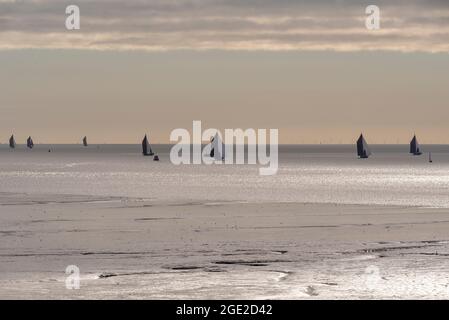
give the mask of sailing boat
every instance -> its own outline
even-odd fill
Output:
[[[145,135],[143,140],[142,141],[142,152],[144,156],[153,156],[154,154],[154,152],[152,150],[148,140],[147,135]]]
[[[371,154],[371,152],[366,141],[363,136],[363,134],[362,133],[356,143],[357,147],[357,155],[362,159],[368,158]]]
[[[86,147],[88,146],[87,140],[87,136],[84,136],[83,141],[83,146]]]
[[[415,134],[410,143],[410,153],[416,156],[417,155],[421,155],[422,153],[420,147],[420,146],[416,137],[416,135]]]
[[[9,140],[9,147],[13,149],[16,147],[16,143],[13,135],[12,134]]]
[[[30,135],[27,140],[27,147],[31,149],[34,147],[34,144],[32,139]]]
[[[432,157],[430,151],[429,153],[429,163],[432,163],[433,162]]]
[[[225,146],[222,142],[220,137],[218,133],[216,133],[214,137],[211,140],[211,146],[210,157],[214,158],[216,160],[224,160],[225,158]]]

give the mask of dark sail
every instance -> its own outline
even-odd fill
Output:
[[[88,146],[87,142],[87,138],[86,135],[83,139],[83,146],[87,147]]]
[[[147,135],[145,135],[144,139],[142,141],[142,152],[144,156],[150,156],[154,155],[153,151],[152,150],[148,140]]]
[[[213,146],[214,137],[212,137],[210,141],[211,142],[211,146],[210,157],[214,158],[214,157],[215,151],[214,153],[215,148]]]
[[[225,158],[225,147],[221,139],[217,132],[214,137],[211,140],[211,146],[210,157],[214,158],[216,160],[224,160]]]
[[[32,138],[30,137],[32,136],[28,137],[27,142],[27,147],[31,149],[35,146],[34,145]]]
[[[410,143],[410,153],[414,155],[420,155],[422,154],[418,141],[416,137],[416,135],[415,134]]]
[[[143,155],[147,155],[148,151],[147,153],[148,149],[147,151],[147,136],[145,135],[144,139],[142,141],[142,151]]]
[[[368,158],[371,154],[371,152],[366,141],[365,140],[362,134],[361,134],[356,144],[357,146],[357,154],[359,157],[360,158]]]
[[[10,148],[14,148],[16,147],[16,143],[13,135],[12,135],[9,140],[9,144]]]

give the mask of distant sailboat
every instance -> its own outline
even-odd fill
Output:
[[[214,158],[216,160],[224,160],[225,158],[225,146],[222,142],[220,137],[218,133],[216,133],[214,137],[211,140],[211,146],[210,157]]]
[[[357,155],[362,159],[368,158],[371,154],[371,152],[366,141],[363,136],[363,134],[362,133],[356,143],[357,147]]]
[[[15,143],[14,135],[11,135],[10,139],[9,140],[9,147],[13,149],[16,147],[16,141]]]
[[[432,157],[430,151],[429,153],[429,162],[432,163],[433,162]]]
[[[142,152],[144,156],[153,156],[154,154],[154,152],[152,150],[148,140],[147,135],[145,135],[143,140],[142,141]]]
[[[87,140],[87,136],[84,136],[83,141],[83,146],[86,147],[88,146]]]
[[[34,143],[30,135],[27,140],[27,147],[31,149],[34,147]]]
[[[416,135],[415,134],[410,143],[410,153],[414,155],[421,155],[422,153],[420,147],[420,146],[416,137]]]

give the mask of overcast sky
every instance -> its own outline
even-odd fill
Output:
[[[170,131],[178,127],[190,128],[192,120],[203,120],[205,126],[223,128],[279,128],[281,143],[348,143],[363,129],[370,141],[380,143],[406,142],[416,130],[422,142],[449,143],[449,89],[449,0],[390,0],[386,1],[326,0],[184,0],[120,1],[0,0],[0,141],[4,142],[12,131],[21,140],[32,133],[36,142],[76,142],[86,133],[92,142],[135,142],[147,130],[156,142],[168,142]],[[69,31],[65,29],[65,7],[70,4],[79,5],[81,13],[81,30]],[[365,7],[372,3],[381,8],[381,30],[372,31],[365,28]]]
[[[449,52],[449,1],[445,0],[249,0],[157,0],[141,1],[94,0],[82,1],[41,0],[29,1],[0,0],[0,48],[48,48],[133,49],[160,50],[185,48],[189,49],[302,50],[374,50],[378,49],[408,51]],[[80,7],[82,22],[82,32],[66,32],[64,22],[65,7],[70,4],[76,4]],[[369,33],[364,26],[365,9],[370,3],[381,7],[381,30]]]

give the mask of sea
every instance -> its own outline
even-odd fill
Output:
[[[449,208],[449,145],[422,145],[423,155],[415,156],[408,153],[409,145],[371,145],[373,155],[368,159],[357,159],[354,145],[279,145],[279,168],[276,175],[264,176],[259,174],[260,165],[249,164],[233,165],[203,164],[175,165],[170,162],[170,145],[152,145],[161,160],[155,163],[152,157],[142,157],[140,145],[116,145],[108,144],[83,146],[79,145],[37,145],[31,150],[20,144],[13,150],[3,143],[0,147],[0,193],[83,195],[117,197],[162,201],[251,202],[281,202],[408,206]],[[434,162],[429,163],[429,152]]]

